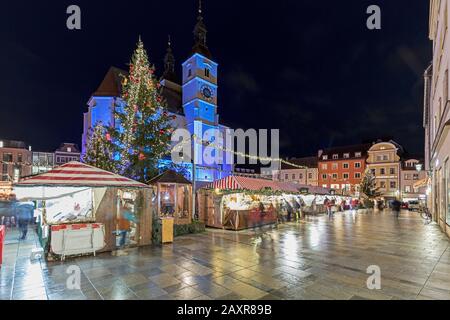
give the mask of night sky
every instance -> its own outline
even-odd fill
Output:
[[[204,20],[209,32],[207,42],[215,61],[219,63],[219,110],[221,122],[234,128],[281,128],[281,154],[285,156],[304,156],[316,153],[319,148],[355,143],[379,137],[391,136],[411,153],[423,153],[422,109],[423,105],[423,71],[431,60],[431,43],[428,39],[428,1],[394,0],[379,1],[349,0],[344,1],[290,0],[267,1],[217,0],[204,0]],[[0,13],[0,104],[0,138],[25,140],[36,150],[54,150],[62,142],[81,142],[82,115],[87,109],[86,103],[101,81],[110,66],[126,68],[140,34],[151,59],[161,74],[168,33],[171,37],[180,75],[181,64],[189,55],[193,42],[192,30],[196,21],[197,0],[99,1],[55,1],[38,1],[12,1]],[[66,29],[66,7],[72,4],[80,5],[82,13],[82,31],[73,31]],[[372,4],[380,5],[382,12],[382,30],[371,31],[366,28],[366,8]]]

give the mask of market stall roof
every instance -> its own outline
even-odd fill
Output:
[[[72,161],[55,168],[52,170],[45,173],[29,177],[16,184],[17,187],[40,186],[66,186],[89,187],[128,187],[149,188],[147,185],[119,175],[76,161]]]
[[[294,192],[295,193],[301,192],[302,189],[307,189],[308,193],[315,194],[330,194],[330,189],[314,186],[304,185],[286,182],[279,182],[271,180],[263,179],[252,178],[243,176],[229,176],[208,184],[206,187],[209,188],[213,188],[235,190],[243,189],[247,190],[258,191],[264,189],[269,188],[274,191]]]
[[[149,181],[149,184],[164,183],[173,183],[186,184],[190,184],[192,183],[188,180],[182,175],[172,170],[168,170],[153,178]]]

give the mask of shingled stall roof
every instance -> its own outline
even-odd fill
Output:
[[[153,178],[148,182],[149,184],[164,183],[170,183],[187,184],[191,184],[191,181],[187,180],[184,176],[172,170],[168,170]]]

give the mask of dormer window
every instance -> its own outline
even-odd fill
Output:
[[[344,153],[343,156],[343,158],[349,158],[350,156],[350,154],[348,153]]]
[[[338,159],[338,157],[339,159],[338,154],[333,154],[333,159]]]
[[[69,153],[73,151],[72,150],[71,147],[68,147],[67,149],[67,153],[68,151]]]
[[[355,157],[361,157],[361,152],[355,152]]]
[[[326,155],[324,155],[323,158],[323,160],[328,160],[328,156]]]

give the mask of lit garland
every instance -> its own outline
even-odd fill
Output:
[[[194,134],[194,139],[195,143],[203,145],[226,152],[231,153],[238,156],[244,157],[249,159],[256,160],[264,162],[272,162],[276,161],[279,162],[301,169],[309,169],[309,167],[299,165],[295,164],[283,159],[279,158],[261,157],[247,154],[233,150],[225,148],[223,146],[215,144],[211,142],[197,138]],[[180,145],[179,148],[183,148]],[[171,149],[174,150],[175,148]]]

